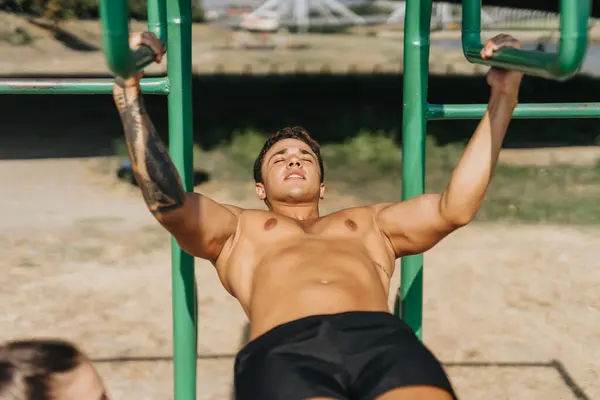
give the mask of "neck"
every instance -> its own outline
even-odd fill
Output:
[[[298,203],[272,202],[269,202],[268,205],[271,211],[298,220],[305,220],[314,219],[319,217],[319,211],[318,202]]]

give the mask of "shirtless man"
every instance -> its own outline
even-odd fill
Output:
[[[211,261],[225,289],[239,301],[251,323],[251,341],[237,355],[235,365],[235,387],[237,400],[356,399],[420,399],[443,400],[457,398],[441,365],[404,322],[389,312],[387,296],[396,258],[426,251],[452,232],[470,222],[482,204],[514,109],[517,104],[522,73],[491,69],[487,77],[491,90],[488,108],[442,194],[426,194],[398,203],[386,203],[348,209],[325,216],[319,215],[319,200],[324,197],[323,166],[318,144],[301,128],[284,128],[267,140],[254,165],[256,192],[269,210],[250,210],[216,202],[201,194],[185,192],[179,177],[144,107],[139,88],[141,74],[126,80],[116,79],[114,98],[121,117],[134,174],[149,209],[161,225],[173,235],[183,250],[194,256]],[[150,33],[132,35],[132,49],[144,43],[155,51],[157,63],[162,60],[162,45]],[[511,36],[501,35],[486,43],[481,55],[487,58],[500,48],[519,46]]]

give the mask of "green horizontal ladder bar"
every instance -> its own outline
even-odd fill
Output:
[[[464,54],[469,62],[520,71],[529,74],[559,81],[563,81],[575,75],[581,66],[586,53],[588,37],[588,23],[591,7],[590,0],[560,0],[560,39],[557,53],[548,53],[510,48],[501,50],[490,59],[485,60],[481,58],[480,52],[483,47],[481,40],[481,0],[463,0],[462,46]]]
[[[519,104],[513,113],[513,117],[518,119],[537,118],[587,118],[600,117],[600,103],[532,103],[530,104]],[[481,118],[488,106],[487,104],[428,104],[426,110],[427,119],[431,120],[450,119],[470,119]]]
[[[0,80],[0,94],[107,94],[112,93],[114,83],[114,79],[17,79],[6,79]],[[169,80],[166,76],[158,78],[146,78],[141,81],[142,93],[167,95],[170,89]]]

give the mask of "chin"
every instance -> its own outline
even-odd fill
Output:
[[[299,187],[297,190],[293,190],[288,192],[285,197],[287,198],[289,202],[294,202],[298,203],[315,201],[314,200],[319,198],[318,193],[312,193],[305,190],[299,190]]]

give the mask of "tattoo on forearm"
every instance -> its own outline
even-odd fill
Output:
[[[153,214],[158,214],[181,207],[183,205],[185,193],[178,173],[172,162],[165,145],[159,137],[146,112],[142,97],[137,88],[124,88],[115,94],[115,101],[120,114],[124,129],[126,142],[133,172],[148,207]]]

